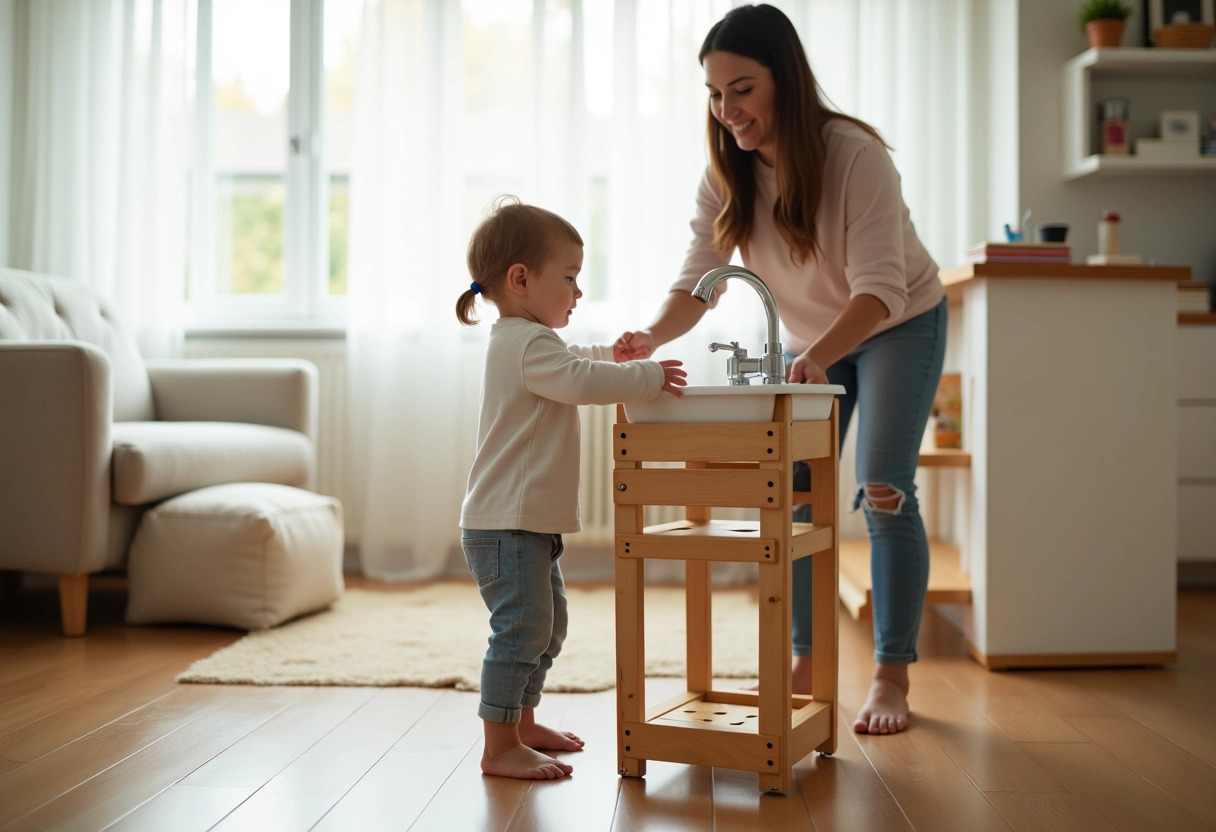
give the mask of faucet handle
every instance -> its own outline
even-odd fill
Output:
[[[714,342],[709,345],[709,351],[714,352],[721,350],[731,350],[736,357],[744,358],[747,357],[747,350],[744,348],[740,348],[738,342],[732,342],[725,344]]]

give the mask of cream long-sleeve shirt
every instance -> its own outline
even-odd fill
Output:
[[[460,526],[465,529],[519,529],[553,535],[580,531],[579,500],[580,447],[578,405],[653,400],[663,393],[664,371],[656,361],[613,362],[611,346],[582,347],[565,344],[553,329],[522,318],[503,317],[492,326],[485,364],[476,452],[461,513]]]
[[[752,235],[747,248],[741,252],[744,265],[765,281],[778,303],[785,348],[802,353],[828,328],[852,296],[867,294],[877,297],[887,308],[890,315],[873,330],[876,335],[936,306],[945,294],[934,262],[918,238],[901,192],[900,177],[885,147],[866,131],[843,119],[831,119],[824,128],[826,151],[823,190],[816,218],[821,255],[797,264],[772,220],[777,194],[776,170],[754,159],[757,188]],[[690,292],[704,273],[729,263],[712,245],[714,220],[723,206],[711,171],[707,171],[698,190],[692,240],[680,278],[671,288]]]

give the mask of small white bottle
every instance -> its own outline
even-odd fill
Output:
[[[1120,228],[1120,218],[1118,214],[1108,211],[1103,214],[1098,226],[1098,254],[1103,255],[1117,255],[1121,251]]]

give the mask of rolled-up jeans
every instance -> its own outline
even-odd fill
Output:
[[[846,392],[839,397],[839,432],[841,447],[855,410],[857,415],[856,468],[857,487],[852,498],[852,510],[864,509],[871,550],[871,573],[875,661],[884,664],[908,664],[917,660],[916,642],[928,582],[929,547],[914,484],[920,446],[943,367],[946,337],[947,303],[944,298],[938,306],[868,339],[826,370],[830,383],[844,385]],[[792,641],[794,655],[811,655],[812,564],[809,557],[793,563]],[[897,503],[893,509],[878,508],[866,495],[866,485],[891,488]],[[794,490],[806,490],[811,486],[809,465],[798,463],[794,475]],[[794,521],[811,522],[811,506],[805,505],[794,510]],[[889,504],[891,499],[877,496],[877,503]]]
[[[491,633],[481,667],[479,717],[489,722],[519,723],[522,708],[534,708],[539,703],[545,678],[566,637],[568,619],[566,595],[559,560],[564,548],[561,535],[515,530],[467,530],[462,530],[462,547],[470,572],[475,579],[490,616]]]

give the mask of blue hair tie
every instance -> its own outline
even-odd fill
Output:
[[[470,290],[475,294],[481,294],[483,291],[483,287],[475,281],[470,284]]]

